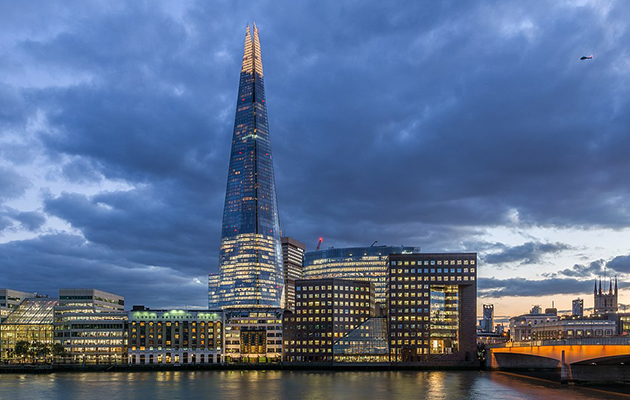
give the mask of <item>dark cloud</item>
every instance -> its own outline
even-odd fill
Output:
[[[77,235],[63,234],[51,234],[32,239],[0,244],[0,263],[3,273],[3,282],[10,282],[10,287],[22,290],[35,291],[55,297],[60,287],[95,287],[125,296],[127,304],[145,304],[155,307],[167,307],[175,305],[203,305],[202,297],[207,297],[207,284],[196,281],[186,273],[166,267],[135,263],[126,259],[120,253],[105,246],[92,243]]]
[[[603,275],[605,271],[606,264],[604,260],[597,260],[591,262],[587,264],[575,264],[572,268],[568,268],[552,273],[544,273],[543,276],[549,277],[568,276],[566,277],[585,278],[598,277]]]
[[[18,197],[24,194],[27,188],[31,185],[29,180],[15,172],[14,170],[0,166],[0,200],[4,200]]]
[[[46,221],[45,216],[38,212],[18,212],[14,217],[14,219],[20,222],[23,227],[30,231],[36,231],[42,227]]]
[[[614,258],[606,264],[606,267],[614,272],[626,274],[630,273],[630,255],[624,255],[622,256],[618,256]]]
[[[23,228],[31,232],[38,231],[43,226],[46,221],[46,219],[44,215],[38,212],[32,211],[26,212],[22,212],[10,207],[0,208],[0,231],[10,227],[14,227],[16,222]]]
[[[545,255],[556,254],[573,248],[570,245],[562,243],[546,243],[530,241],[518,246],[508,246],[501,244],[495,245],[502,250],[498,252],[487,254],[483,257],[483,262],[490,264],[502,264],[518,262],[522,265],[529,264],[539,263]]]
[[[83,158],[78,158],[66,164],[62,167],[62,174],[69,182],[80,183],[96,182],[100,181],[102,177],[97,168],[88,161],[90,160]]]
[[[539,280],[532,280],[520,278],[501,279],[491,278],[478,278],[478,292],[480,297],[509,297],[528,296],[532,297],[553,295],[560,294],[583,294],[592,293],[593,287],[593,281],[588,281],[571,278],[551,278]]]
[[[320,235],[328,246],[367,245],[376,240],[383,244],[420,246],[424,251],[483,250],[469,247],[489,228],[521,226],[629,228],[628,198],[630,99],[625,48],[630,39],[626,21],[630,5],[622,1],[610,3],[610,12],[602,11],[597,4],[578,7],[552,1],[543,6],[519,2],[462,3],[382,2],[317,3],[227,2],[158,5],[131,1],[113,5],[17,4],[0,8],[0,90],[0,138],[24,131],[23,142],[8,139],[0,147],[0,155],[6,162],[28,164],[40,153],[56,172],[55,179],[95,186],[109,180],[124,183],[129,189],[85,195],[71,191],[44,198],[44,211],[71,224],[82,236],[50,236],[2,245],[32,270],[47,272],[33,277],[41,285],[64,282],[46,264],[54,265],[90,287],[87,271],[99,271],[99,283],[112,288],[124,280],[136,282],[141,272],[156,285],[119,287],[156,301],[155,289],[174,301],[205,302],[205,295],[183,295],[189,286],[166,289],[153,279],[188,280],[216,270],[222,208],[245,24],[255,17],[260,27],[282,230],[312,247]],[[566,244],[532,241],[516,247],[503,246],[485,257],[484,263],[535,263],[569,248]],[[22,195],[30,183],[11,169],[0,167],[0,200]],[[24,227],[40,228],[38,216],[22,216]],[[594,62],[579,62],[578,57],[596,52]],[[87,248],[94,250],[75,257],[62,257]]]
[[[542,275],[546,277],[556,277],[563,276],[581,278],[600,278],[606,276],[611,276],[621,274],[630,274],[630,255],[620,255],[607,262],[604,260],[596,260],[586,264],[575,264],[572,268],[568,268],[551,273],[543,273]]]

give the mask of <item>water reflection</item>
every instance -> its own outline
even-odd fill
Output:
[[[85,400],[150,399],[154,400],[179,399],[223,399],[246,400],[302,399],[311,400],[346,399],[488,399],[572,399],[585,400],[607,397],[598,392],[516,377],[499,373],[449,371],[339,372],[264,371],[163,371],[157,372],[109,373],[65,373],[45,375],[0,375],[0,399],[22,400],[41,399],[80,399]]]

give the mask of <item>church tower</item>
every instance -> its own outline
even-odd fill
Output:
[[[618,312],[618,285],[617,278],[615,278],[614,285],[614,290],[613,287],[612,277],[609,282],[609,287],[608,291],[602,289],[602,283],[600,278],[599,283],[599,289],[598,286],[598,281],[595,282],[594,295],[594,314],[599,315]]]

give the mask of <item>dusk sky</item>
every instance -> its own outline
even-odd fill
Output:
[[[282,233],[298,239],[313,251],[321,235],[324,247],[368,246],[376,240],[379,244],[417,246],[426,252],[466,251],[479,252],[479,304],[494,303],[498,317],[527,312],[535,304],[570,309],[570,300],[579,296],[592,308],[593,281],[599,276],[620,276],[620,304],[630,304],[630,153],[630,1],[414,1],[406,2],[358,1],[62,1],[20,2],[0,1],[0,286],[57,296],[59,287],[93,287],[125,296],[127,306],[140,303],[150,307],[207,307],[207,274],[218,270],[218,249],[245,28],[255,20],[260,32]],[[580,61],[581,56],[593,54],[595,59]]]

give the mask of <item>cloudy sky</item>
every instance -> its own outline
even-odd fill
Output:
[[[494,303],[498,316],[524,312],[534,304],[569,309],[571,299],[581,295],[591,308],[593,279],[608,274],[630,281],[630,49],[630,5],[627,1],[461,2],[303,1],[168,1],[20,2],[0,1],[0,286],[56,295],[58,287],[94,287],[124,295],[128,303],[154,307],[205,306],[207,299],[207,273],[217,271],[220,227],[245,27],[255,19],[260,30],[281,223],[285,233],[314,248],[321,235],[325,246],[367,246],[377,239],[380,244],[420,246],[423,251],[477,251],[480,256],[479,303]],[[621,290],[621,303],[630,303],[630,290]],[[579,61],[580,56],[592,54],[593,61]]]

